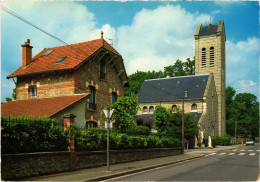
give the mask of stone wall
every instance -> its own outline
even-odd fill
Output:
[[[68,171],[70,170],[70,152],[44,152],[42,153],[18,154],[6,154],[2,155],[1,168],[1,180],[7,180],[23,179],[31,177],[43,175]],[[176,149],[139,149],[116,151],[110,151],[110,164],[114,164],[118,163],[134,161],[168,156],[181,154],[181,147]],[[76,152],[76,169],[88,168],[106,165],[106,151],[100,151],[96,152]]]

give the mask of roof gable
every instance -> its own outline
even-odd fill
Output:
[[[138,94],[138,99],[139,103],[152,102],[172,101],[177,100],[184,98],[185,92],[186,91],[187,91],[187,95],[186,99],[198,99],[203,98],[204,93],[205,91],[209,76],[209,74],[205,75],[197,75],[178,77],[167,78],[159,79],[145,80]]]
[[[85,61],[97,52],[102,47],[113,53],[119,55],[121,58],[121,55],[110,45],[104,40],[102,39],[96,39],[98,40],[93,40],[91,41],[63,46],[44,49],[42,51],[32,58],[32,63],[28,65],[25,67],[21,67],[19,68],[7,77],[8,78],[24,75],[37,73],[42,72],[54,71],[58,70],[71,69],[75,69]],[[63,61],[59,62],[56,61],[63,57],[67,57]],[[50,54],[44,55],[47,51]]]
[[[210,24],[206,26],[202,26],[199,32],[199,36],[204,36],[215,35],[217,32],[218,28],[218,24]]]
[[[88,97],[91,94],[77,94],[77,95],[46,98],[37,98],[26,100],[20,100],[12,101],[2,104],[1,105],[1,115],[5,117],[11,116],[11,115],[15,117],[20,116],[22,116],[26,114],[29,115],[36,117],[46,116],[50,117],[58,113],[68,107]]]

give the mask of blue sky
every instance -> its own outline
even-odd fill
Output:
[[[130,1],[122,2],[92,1],[88,2],[82,1],[78,2],[70,1],[53,1],[35,2],[31,1],[17,2],[8,2],[6,1],[1,4],[43,29],[68,43],[75,43],[87,41],[100,38],[100,34],[101,28],[104,32],[104,36],[108,42],[113,38],[113,45],[120,53],[123,57],[125,64],[127,73],[131,74],[138,70],[144,71],[153,70],[163,70],[163,67],[172,64],[178,59],[184,60],[189,57],[194,57],[194,40],[193,36],[197,24],[200,23],[206,26],[210,21],[210,16],[212,24],[224,19],[226,34],[226,85],[232,86],[239,92],[249,92],[259,96],[259,86],[254,86],[259,84],[259,58],[260,50],[259,27],[259,3],[256,1],[214,1],[207,2],[197,1]],[[1,100],[4,102],[6,97],[11,97],[12,89],[14,86],[12,79],[7,80],[6,76],[10,74],[21,66],[21,62],[22,50],[21,45],[29,38],[33,47],[33,55],[35,55],[44,48],[63,45],[54,39],[16,18],[1,10]]]

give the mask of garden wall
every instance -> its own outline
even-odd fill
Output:
[[[65,152],[45,152],[37,153],[15,154],[3,154],[1,158],[1,180],[8,180],[21,179],[48,174],[57,173],[71,170],[70,169],[70,165],[71,161],[70,156],[70,152],[63,151]],[[110,164],[142,160],[160,157],[175,155],[181,154],[181,148],[174,149],[134,149],[130,150],[110,151]],[[106,165],[106,151],[97,151],[93,152],[76,152],[76,169],[90,168],[99,166]]]

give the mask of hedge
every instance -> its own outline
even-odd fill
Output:
[[[231,145],[230,140],[231,140],[231,136],[213,136],[211,137],[212,143],[212,147],[216,147],[218,145],[222,146],[226,146]],[[205,137],[203,140],[203,142],[207,148],[208,144],[208,137]]]
[[[19,153],[38,152],[61,151],[67,150],[67,148],[69,145],[67,138],[64,134],[62,126],[58,125],[61,124],[52,119],[45,117],[36,118],[29,116],[24,116],[20,117],[9,117],[7,118],[1,117],[1,153]]]

